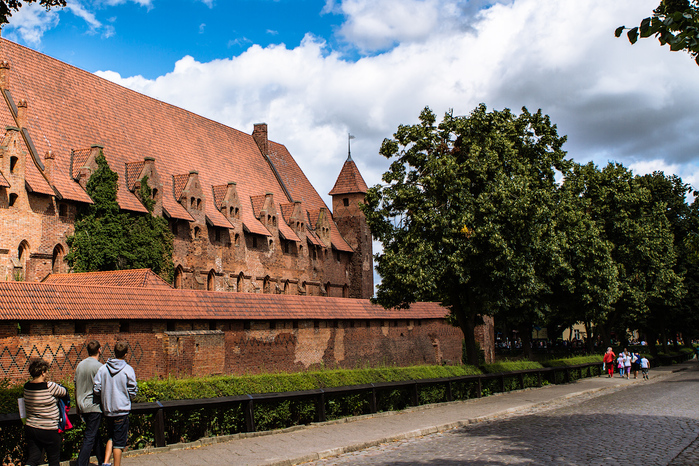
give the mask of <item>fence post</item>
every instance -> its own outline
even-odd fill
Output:
[[[571,381],[571,376],[570,369],[567,365],[565,371],[565,379],[566,383],[570,383]]]
[[[481,398],[482,396],[482,381],[480,376],[479,375],[477,379],[478,383],[478,387],[477,398]]]
[[[520,379],[521,389],[524,389],[525,387],[525,377],[523,373],[520,373]]]
[[[376,389],[373,383],[371,383],[371,388],[372,386],[370,393],[369,405],[370,413],[377,413],[377,402]]]
[[[325,396],[324,391],[320,388],[320,392],[316,398],[316,422],[322,422],[326,421],[325,404]]]
[[[451,402],[452,400],[453,402],[452,382],[451,381],[447,381],[446,394],[447,401]]]
[[[506,390],[505,375],[506,374],[502,373],[501,378],[501,392],[504,393],[505,393]]]
[[[160,401],[156,401],[159,408],[156,412],[154,422],[154,436],[156,447],[166,447],[165,432],[165,426],[164,419],[163,406]]]
[[[541,387],[542,385],[542,373],[540,370],[537,372],[538,376],[538,386]]]
[[[244,402],[244,411],[246,426],[246,432],[255,432],[254,411],[253,397],[250,395],[246,395],[250,398]]]
[[[412,405],[414,406],[418,406],[419,404],[419,393],[418,386],[417,382],[413,384],[412,391]]]

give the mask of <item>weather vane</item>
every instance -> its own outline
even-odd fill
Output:
[[[348,161],[352,161],[351,154],[350,140],[355,139],[355,136],[348,133]]]

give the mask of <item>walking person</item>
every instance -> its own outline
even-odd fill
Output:
[[[635,352],[636,353],[632,353],[631,364],[631,368],[634,375],[634,379],[637,379],[638,372],[640,368],[641,357],[639,353]]]
[[[92,340],[87,345],[88,357],[79,363],[76,369],[74,380],[76,403],[76,409],[85,424],[84,439],[77,460],[77,466],[88,466],[91,455],[94,453],[100,466],[104,461],[104,448],[99,433],[102,416],[102,410],[98,399],[96,400],[93,392],[94,378],[102,365],[99,361],[101,346],[98,341]]]
[[[624,353],[624,372],[627,379],[630,379],[631,367],[631,358],[632,360],[631,353],[627,350],[629,349],[625,349],[623,355]]]
[[[58,430],[59,426],[59,416],[58,399],[68,396],[66,388],[56,383],[47,380],[47,373],[50,365],[42,359],[34,359],[29,366],[29,372],[32,379],[24,385],[24,399],[26,414],[25,435],[28,446],[28,455],[25,466],[37,466],[42,463],[43,452],[45,452],[49,466],[60,466],[61,436]]]
[[[648,359],[644,356],[641,359],[640,365],[644,381],[645,380],[649,380],[649,376],[648,374],[650,366],[650,363]]]
[[[614,365],[616,356],[612,349],[612,347],[608,347],[606,352],[603,357],[603,362],[606,370],[607,370],[609,378],[613,377],[614,369]]]
[[[129,347],[125,341],[118,341],[114,347],[115,357],[108,360],[98,371],[94,379],[93,392],[101,398],[102,411],[107,425],[108,439],[112,441],[111,449],[109,443],[103,460],[108,462],[113,453],[113,466],[120,466],[122,453],[127,443],[129,423],[128,417],[131,407],[131,401],[137,393],[138,389],[137,382],[134,370],[124,359]]]
[[[623,379],[625,370],[624,367],[624,361],[625,357],[623,352],[620,352],[620,353],[616,361],[618,372]]]

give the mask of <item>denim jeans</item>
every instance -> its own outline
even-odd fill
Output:
[[[104,448],[99,433],[99,429],[101,421],[102,415],[101,413],[83,413],[82,417],[85,423],[85,429],[83,443],[77,459],[77,466],[88,466],[93,451],[97,459],[98,464],[103,464]]]

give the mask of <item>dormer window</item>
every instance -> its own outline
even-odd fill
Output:
[[[10,158],[10,173],[14,173],[18,161],[18,157],[14,156],[13,156],[11,157]]]
[[[343,198],[343,204],[345,207],[349,206],[349,199],[347,198]]]

